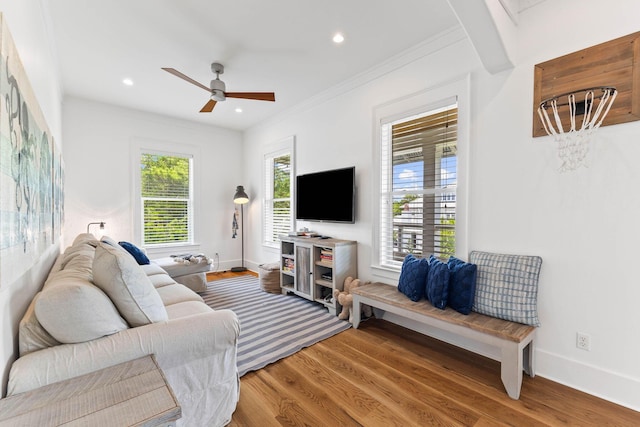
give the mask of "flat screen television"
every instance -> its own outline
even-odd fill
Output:
[[[296,219],[308,221],[354,223],[355,219],[355,167],[336,169],[301,175],[296,176],[296,201]]]

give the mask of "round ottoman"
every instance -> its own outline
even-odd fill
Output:
[[[275,263],[262,264],[258,266],[259,272],[259,283],[262,290],[266,292],[273,293],[281,293],[280,282],[280,270],[279,263],[275,262]]]

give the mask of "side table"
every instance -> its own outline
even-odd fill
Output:
[[[37,389],[0,399],[0,426],[91,426],[111,425],[116,426],[173,426],[181,416],[181,408],[157,363],[154,356],[150,355],[67,380],[41,387]]]

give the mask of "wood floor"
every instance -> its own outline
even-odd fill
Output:
[[[208,282],[212,281],[242,276],[245,275],[251,275],[258,278],[258,274],[249,270],[245,272],[233,272],[229,271],[211,272],[207,272],[206,277]]]
[[[520,400],[514,401],[507,396],[500,380],[500,368],[497,362],[427,337],[382,320],[369,319],[357,330],[351,329],[314,345],[256,372],[249,373],[242,377],[240,400],[229,426],[489,426],[552,426],[565,425],[588,426],[640,426],[640,413],[605,401],[540,377],[531,378],[525,375]]]

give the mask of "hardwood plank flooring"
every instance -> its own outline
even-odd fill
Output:
[[[500,363],[382,320],[369,319],[358,330],[350,329],[255,372],[251,372],[242,377],[240,400],[229,426],[467,426],[481,427],[500,426],[640,426],[640,413],[542,378],[524,376],[520,400],[516,401],[508,397],[500,381]],[[238,273],[227,271],[206,274],[209,281],[249,274],[258,277],[254,271]]]
[[[494,361],[381,320],[369,319],[358,330],[350,329],[255,372],[251,372],[242,377],[240,400],[229,426],[478,426],[636,426],[640,425],[640,413],[539,377],[524,377],[520,400],[516,401],[508,397],[500,380],[500,365]]]
[[[233,272],[226,270],[228,271],[210,272],[206,273],[207,282],[211,281],[237,277],[245,275],[251,275],[258,278],[258,273],[249,270],[245,272]]]

